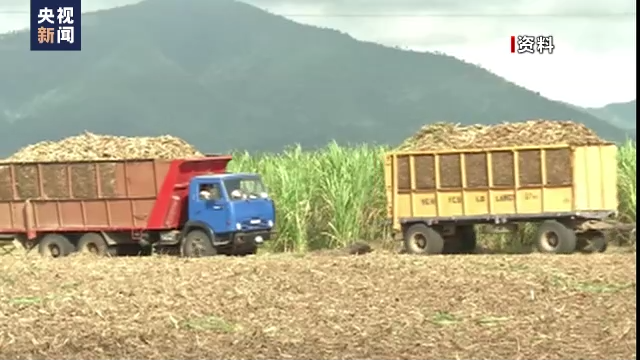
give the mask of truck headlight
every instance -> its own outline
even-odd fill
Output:
[[[241,230],[242,228],[242,227],[241,223],[236,223],[236,228],[237,230]]]
[[[270,228],[274,226],[274,222],[272,220],[268,220],[267,224]]]

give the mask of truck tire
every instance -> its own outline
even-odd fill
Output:
[[[405,232],[404,239],[404,243],[405,251],[410,254],[421,254],[425,255],[442,254],[444,247],[444,238],[439,232],[425,224],[419,223],[409,226]]]
[[[206,232],[198,229],[194,229],[189,231],[182,241],[181,246],[181,252],[182,256],[187,257],[202,257],[213,256],[217,254],[215,247],[213,246],[210,238]]]
[[[40,255],[44,257],[57,258],[67,256],[76,250],[70,240],[66,237],[62,235],[58,234],[48,234],[43,236],[38,243],[38,251]]]
[[[589,230],[585,232],[577,235],[578,241],[578,246],[581,252],[586,253],[602,253],[606,251],[608,246],[605,235],[602,231],[594,230]]]
[[[77,244],[78,252],[88,254],[99,256],[107,256],[111,255],[109,249],[108,243],[104,240],[103,236],[98,233],[86,233],[79,239]]]
[[[541,223],[536,234],[536,244],[539,252],[543,253],[560,254],[571,254],[576,250],[577,244],[577,237],[574,231],[558,221],[552,220],[548,220]]]

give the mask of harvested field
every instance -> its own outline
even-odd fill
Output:
[[[584,125],[569,121],[531,120],[523,122],[513,122],[494,125],[478,125],[464,126],[448,123],[437,123],[424,126],[415,134],[403,142],[396,150],[401,151],[434,150],[467,149],[535,145],[533,146],[566,144],[571,145],[593,145],[607,143],[594,132]]]
[[[96,259],[81,257],[55,261],[5,257],[0,265],[0,358],[27,359],[86,359],[129,358],[164,359],[177,358],[274,359],[297,358],[385,359],[522,358],[547,359],[635,359],[636,334],[635,254],[580,256],[472,256],[418,257],[375,253],[357,257],[271,255],[240,259],[231,258],[185,259],[162,258]]]

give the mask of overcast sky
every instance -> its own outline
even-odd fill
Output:
[[[636,80],[635,20],[636,2],[632,0],[540,0],[536,2],[521,0],[485,0],[479,1],[441,0],[252,0],[248,2],[272,12],[284,15],[298,22],[339,29],[358,39],[418,50],[440,51],[482,66],[499,75],[552,99],[564,101],[578,105],[595,107],[635,99]],[[556,48],[553,55],[519,55],[510,53],[510,37],[519,35],[553,35]],[[28,0],[0,0],[0,33],[28,27]],[[83,0],[83,10],[90,11],[136,2],[131,0]],[[448,14],[445,16],[414,16],[417,14]],[[557,16],[516,16],[518,15],[551,14]],[[609,13],[626,14],[626,16],[601,16]],[[402,16],[414,13],[413,17]],[[587,14],[594,16],[575,16]]]

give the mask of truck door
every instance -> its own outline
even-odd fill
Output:
[[[223,194],[221,184],[219,180],[211,180],[199,184],[196,194],[192,196],[192,201],[190,209],[190,220],[202,221],[208,225],[212,229],[214,233],[224,233],[231,230],[229,225],[230,215],[230,211],[229,204]]]

